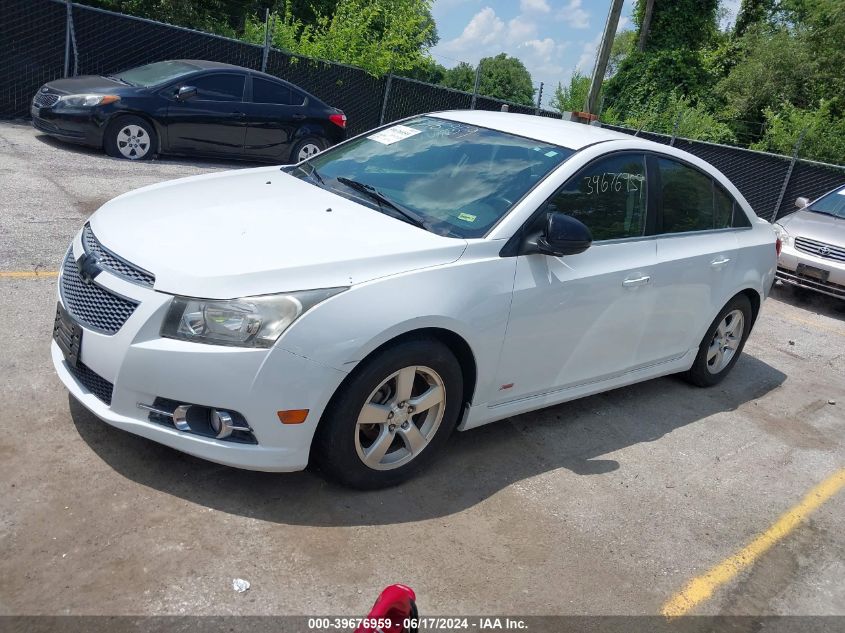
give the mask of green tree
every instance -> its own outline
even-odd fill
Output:
[[[559,82],[549,106],[561,112],[577,112],[583,109],[589,89],[591,78],[576,70],[571,76],[568,85],[564,86]]]
[[[534,88],[531,76],[521,61],[504,53],[480,59],[479,94],[484,96],[525,105],[533,105]],[[446,70],[441,84],[448,87],[469,92],[474,91],[476,68],[466,62],[462,62],[453,68]]]
[[[823,100],[816,108],[802,109],[789,104],[784,104],[777,110],[770,108],[765,109],[766,129],[765,136],[751,147],[756,149],[784,154],[791,154],[800,135],[804,133],[800,151],[800,156],[837,164],[845,163],[845,118],[835,114],[832,102]]]
[[[445,86],[458,90],[468,91],[472,91],[474,87],[475,75],[475,69],[472,65],[461,61],[458,65],[445,71],[441,84]]]
[[[632,30],[624,30],[616,33],[613,41],[606,71],[606,78],[612,77],[618,70],[622,62],[630,53],[636,49],[638,37],[636,31]]]

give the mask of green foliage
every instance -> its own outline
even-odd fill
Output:
[[[840,164],[845,160],[845,119],[835,116],[832,102],[823,100],[818,107],[810,109],[801,109],[789,104],[782,105],[778,111],[771,108],[765,109],[766,129],[765,136],[751,147],[757,149],[791,155],[802,131],[805,131],[799,153],[800,157],[810,157],[816,160]]]
[[[564,86],[559,82],[549,106],[560,112],[573,112],[582,111],[588,94],[590,83],[590,77],[583,74],[576,70],[571,76],[568,85]]]
[[[655,1],[648,38],[645,43],[645,50],[699,49],[708,44],[717,31],[716,18],[718,0],[674,0],[670,2]],[[638,0],[634,15],[638,35],[644,14],[646,0]]]
[[[624,30],[616,33],[613,41],[607,67],[606,74],[607,78],[612,77],[618,70],[623,60],[632,52],[636,49],[638,38],[638,33],[633,30]]]
[[[533,105],[534,90],[531,75],[519,59],[501,53],[493,57],[487,57],[480,60],[479,94],[485,96],[525,105]],[[442,85],[455,89],[472,92],[475,84],[475,68],[470,64],[463,62],[445,72]]]

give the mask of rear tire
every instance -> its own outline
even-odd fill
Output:
[[[709,387],[718,384],[731,370],[739,358],[749,334],[753,323],[752,305],[746,295],[740,294],[733,298],[719,313],[712,323],[700,344],[698,353],[691,369],[681,375],[687,382],[700,387]]]
[[[457,424],[463,401],[463,378],[460,365],[450,350],[441,342],[430,339],[411,339],[399,343],[364,361],[340,388],[324,414],[315,436],[311,454],[322,471],[342,484],[359,489],[377,489],[396,485],[408,479],[428,463],[443,447]]]
[[[112,157],[131,160],[148,160],[154,156],[158,148],[158,140],[153,126],[145,120],[136,116],[120,116],[107,126],[104,136],[104,147],[107,154]]]
[[[291,151],[290,158],[290,162],[294,164],[301,162],[316,155],[327,147],[328,143],[322,138],[314,136],[308,136],[295,143]]]

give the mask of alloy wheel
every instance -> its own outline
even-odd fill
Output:
[[[712,374],[718,374],[728,366],[733,359],[742,340],[744,332],[744,317],[742,311],[736,309],[729,312],[718,325],[707,352],[707,369]]]
[[[149,136],[143,128],[134,124],[124,126],[118,133],[117,138],[117,146],[120,153],[125,157],[129,159],[139,159],[144,157],[148,152],[150,148],[150,140]]]
[[[298,162],[303,161],[317,154],[321,151],[320,147],[313,143],[307,143],[301,147],[298,153]]]
[[[355,446],[358,456],[366,466],[375,470],[390,470],[407,464],[419,455],[428,445],[435,436],[444,416],[446,391],[443,380],[433,369],[423,366],[410,366],[402,369],[385,378],[367,399],[358,417],[355,432]]]

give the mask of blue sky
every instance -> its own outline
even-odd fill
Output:
[[[610,0],[435,0],[433,12],[440,38],[439,44],[430,51],[436,60],[447,67],[455,66],[461,60],[475,65],[480,58],[504,52],[521,59],[531,73],[536,88],[542,80],[545,84],[542,104],[547,105],[559,80],[566,83],[574,69],[590,75],[594,64],[595,55],[610,5]],[[626,0],[619,29],[631,28],[631,15],[636,0]],[[734,15],[740,0],[722,0],[727,21]]]

